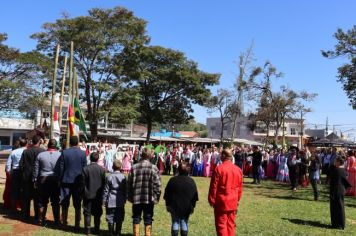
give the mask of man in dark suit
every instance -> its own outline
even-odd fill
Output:
[[[95,152],[90,155],[91,164],[83,168],[82,175],[83,184],[84,192],[83,204],[84,216],[84,222],[86,234],[89,235],[90,233],[90,227],[91,215],[95,216],[94,217],[94,234],[99,234],[100,226],[100,218],[103,212],[102,207],[102,202],[103,190],[105,182],[105,172],[104,168],[98,165],[97,162],[99,158],[99,153]]]
[[[258,147],[259,146],[253,146],[252,160],[253,178],[253,184],[260,184],[260,179],[261,179],[259,171],[260,167],[262,163],[262,155]]]
[[[77,136],[72,136],[70,139],[70,148],[63,150],[62,154],[59,160],[59,178],[61,185],[61,192],[62,218],[62,222],[65,226],[67,224],[68,210],[70,202],[71,195],[73,199],[73,203],[75,210],[75,227],[79,228],[80,224],[81,196],[81,190],[82,182],[81,178],[82,170],[86,165],[86,159],[85,152],[81,150],[78,146],[79,141]]]
[[[33,177],[33,171],[35,164],[36,159],[38,154],[45,151],[44,149],[40,148],[41,137],[36,135],[32,137],[32,146],[31,146],[23,152],[19,165],[19,168],[22,175],[23,199],[23,208],[22,208],[24,219],[28,220],[30,216],[30,210],[31,202],[32,198],[34,203],[33,202],[35,216],[34,217],[36,222],[39,222],[39,214],[38,191],[34,187],[34,185],[32,181]]]

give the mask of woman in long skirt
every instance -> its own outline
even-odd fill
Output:
[[[351,187],[347,190],[346,195],[349,196],[356,196],[356,159],[352,150],[350,150],[349,152],[348,150],[348,155],[347,160],[346,169],[348,173],[348,181],[351,185]]]
[[[105,155],[105,159],[104,163],[105,167],[106,170],[111,173],[112,172],[113,172],[112,166],[113,167],[114,156],[114,152],[111,145],[110,145],[106,148]]]
[[[269,179],[275,179],[275,154],[274,156],[272,152],[271,154],[268,161],[266,173],[266,177]]]
[[[210,177],[211,175],[211,171],[210,167],[211,163],[211,154],[209,150],[210,149],[206,149],[203,158],[204,167],[203,174],[204,177]]]
[[[162,175],[164,173],[165,167],[165,154],[163,150],[163,148],[159,154],[158,152],[158,161],[157,166],[159,170],[159,173]]]
[[[192,167],[193,165],[193,176],[202,176],[203,170],[203,155],[199,147],[198,150],[194,153],[193,158],[194,159],[193,162]]]
[[[128,151],[125,152],[122,162],[122,169],[124,173],[128,173],[130,172],[133,158],[133,156],[132,152],[129,147]]]
[[[285,155],[283,150],[282,150],[279,156],[279,163],[280,161],[279,167],[277,173],[276,180],[280,182],[289,182],[289,170],[287,164],[287,159]]]
[[[166,156],[165,159],[165,173],[166,175],[170,175],[172,162],[172,158],[171,151],[168,151]]]

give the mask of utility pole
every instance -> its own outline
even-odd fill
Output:
[[[300,149],[302,149],[303,141],[303,109],[301,109],[301,118],[300,116],[301,129],[300,136],[301,134],[300,141]]]

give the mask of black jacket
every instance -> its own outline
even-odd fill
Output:
[[[19,165],[20,170],[22,174],[22,179],[25,183],[26,182],[32,181],[32,176],[36,158],[37,158],[38,154],[44,151],[46,151],[45,150],[39,147],[36,147],[34,146],[27,149],[25,149],[22,155]]]
[[[89,200],[92,199],[102,199],[104,184],[105,186],[105,171],[102,167],[95,163],[93,163],[89,165],[84,167],[82,173],[82,177],[84,192],[84,198]]]
[[[193,211],[198,200],[198,194],[196,185],[193,179],[185,175],[180,175],[171,178],[168,183],[165,189],[164,198],[166,202],[166,205],[169,209],[169,211],[179,217],[188,218]]]
[[[345,195],[345,192],[347,188],[351,187],[350,183],[347,181],[346,172],[344,168],[337,168],[336,166],[332,165],[330,168],[330,198],[332,199],[340,197]]]
[[[260,151],[256,151],[258,152],[254,152],[251,154],[252,158],[252,165],[255,166],[260,166],[262,162],[262,155]]]

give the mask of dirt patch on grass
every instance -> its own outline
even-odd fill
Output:
[[[9,218],[7,216],[1,215],[0,216],[0,224],[3,225],[10,225],[12,228],[11,233],[0,233],[0,236],[7,235],[32,235],[32,233],[40,229],[42,227],[31,224],[28,224],[20,221]]]
[[[351,219],[347,218],[347,222],[348,222],[353,225],[356,225],[356,220]]]

